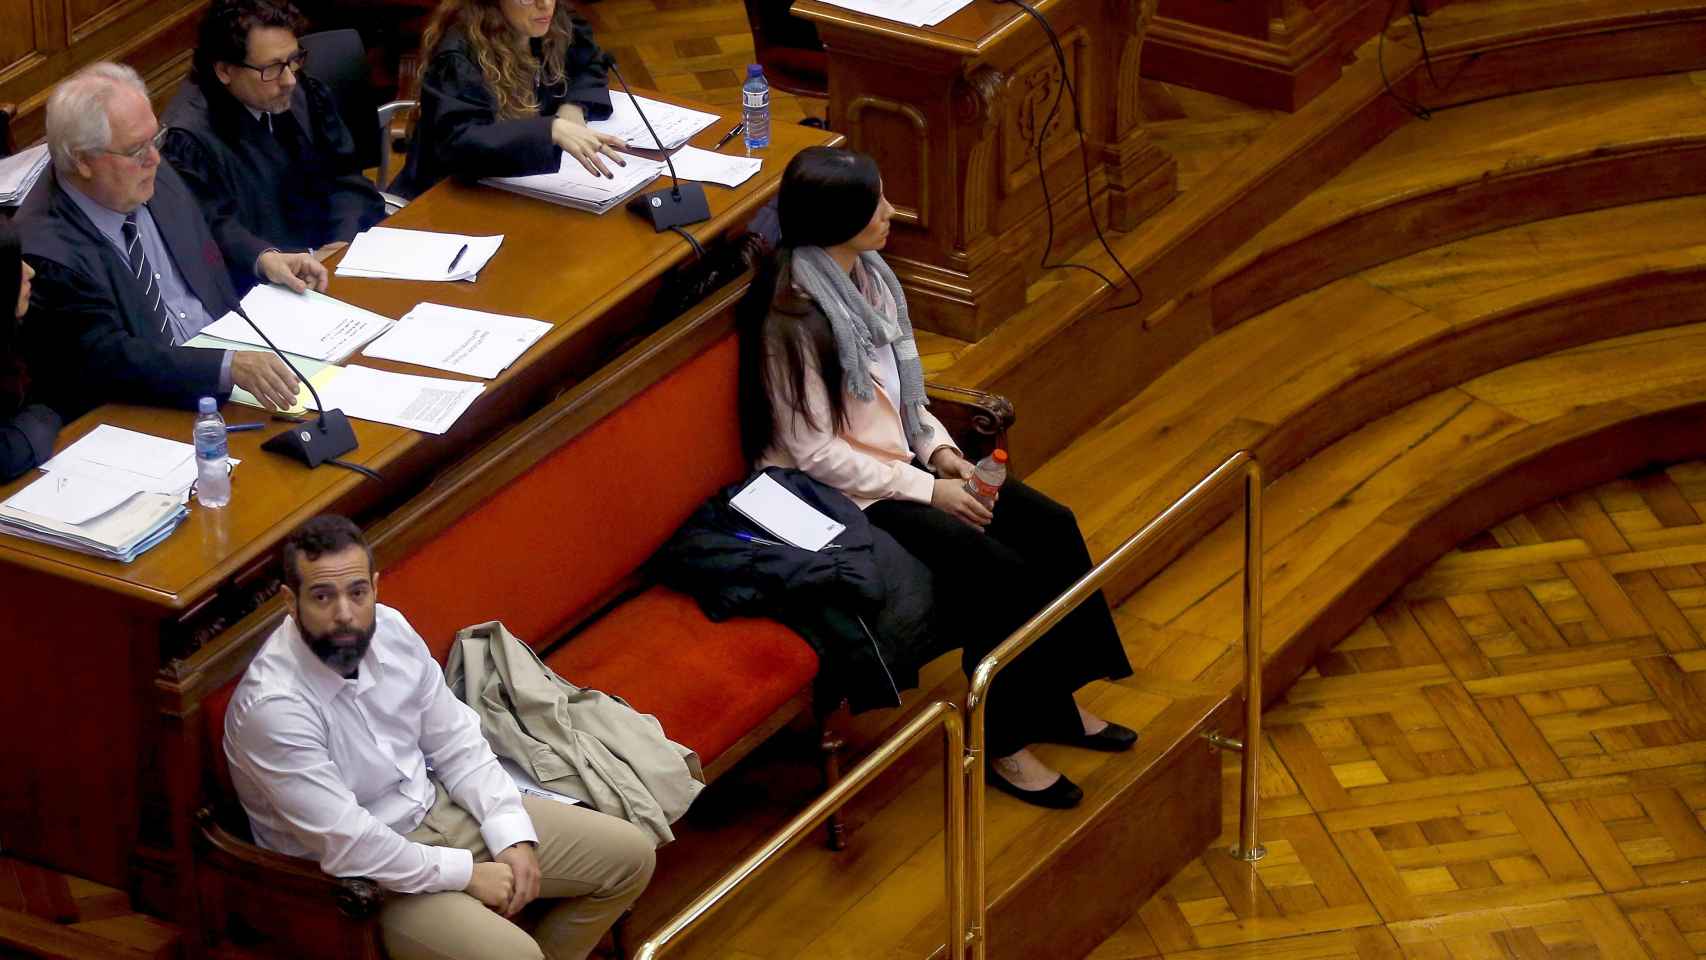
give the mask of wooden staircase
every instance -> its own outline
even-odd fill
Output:
[[[1464,69],[1463,107],[1408,121],[1369,81],[1367,56],[1308,110],[1269,123],[1246,148],[1116,248],[1145,281],[1146,305],[1110,314],[1094,311],[1127,295],[1067,274],[1036,295],[1025,316],[961,350],[945,375],[1016,394],[1020,411],[1019,462],[1039,464],[1026,478],[1073,507],[1100,557],[1236,449],[1255,449],[1267,468],[1265,679],[1274,698],[1409,579],[1456,544],[1531,505],[1647,466],[1706,456],[1706,209],[1698,153],[1706,143],[1701,76],[1637,65],[1638,34],[1689,70],[1706,64],[1701,14],[1681,4],[1589,4],[1465,3],[1439,13],[1435,59]],[[1087,803],[1070,813],[1045,813],[998,798],[990,805],[991,956],[1083,957],[1146,895],[1219,833],[1220,776],[1201,732],[1239,733],[1239,522],[1229,501],[1108,590],[1138,676],[1088,691],[1092,710],[1145,731],[1135,754],[1113,757],[1042,747],[1043,756],[1086,788]],[[682,957],[921,957],[940,950],[939,780],[927,757],[898,771],[853,813],[882,843],[838,855],[801,848],[673,954]],[[1599,84],[1567,84],[1566,70],[1484,75],[1481,63],[1528,63],[1545,43]],[[1501,769],[1434,778],[1454,791],[1496,788],[1521,772]],[[1402,83],[1417,83],[1413,55],[1389,38],[1386,64]],[[925,680],[938,696],[964,690],[950,664],[935,664]]]

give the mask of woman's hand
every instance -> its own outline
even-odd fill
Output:
[[[932,452],[929,464],[939,477],[956,477],[963,480],[972,478],[976,467],[951,447],[943,446]]]
[[[551,135],[553,143],[582,164],[588,171],[596,176],[611,177],[607,161],[624,167],[626,162],[617,155],[616,150],[626,145],[621,139],[612,135],[594,132],[583,122],[558,115],[552,122]]]
[[[959,478],[944,478],[933,481],[931,505],[982,531],[992,519],[992,512],[966,489],[964,480]]]

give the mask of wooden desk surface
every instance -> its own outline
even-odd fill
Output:
[[[937,25],[928,27],[914,27],[901,22],[861,13],[819,0],[798,0],[791,9],[791,13],[821,24],[831,24],[847,27],[861,33],[900,39],[921,47],[963,57],[974,58],[1015,30],[1021,29],[1030,18],[1017,4],[1000,0],[976,0]],[[1045,16],[1059,0],[1032,0],[1031,5]]]
[[[506,241],[473,284],[332,277],[330,295],[396,319],[422,300],[528,317],[553,323],[554,328],[493,382],[450,432],[441,437],[352,418],[360,447],[347,458],[382,472],[425,447],[443,456],[471,448],[491,432],[491,411],[521,398],[504,396],[537,384],[549,358],[572,348],[607,313],[692,256],[684,240],[672,233],[655,233],[647,222],[621,209],[600,217],[484,187],[447,182],[438,186],[385,222],[390,226],[481,235],[503,233]],[[190,608],[231,576],[265,560],[285,531],[312,515],[379,493],[374,482],[332,465],[310,470],[258,447],[283,426],[231,435],[231,453],[244,462],[235,469],[232,504],[220,511],[191,506],[191,517],[166,541],[127,565],[0,535],[0,566],[23,566],[174,612]],[[744,224],[774,192],[788,158],[807,146],[837,141],[836,135],[798,125],[776,125],[762,170],[737,189],[705,184],[713,218],[689,229],[705,241]],[[59,450],[103,422],[187,442],[193,415],[188,411],[108,404],[79,419],[60,433]],[[350,360],[364,366],[466,380],[448,372],[362,357],[359,353]],[[725,115],[691,142],[709,149],[737,120]],[[267,419],[259,410],[228,403],[222,413],[233,423]],[[1,500],[41,475],[34,471],[0,489]]]

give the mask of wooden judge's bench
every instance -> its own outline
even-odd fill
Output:
[[[1067,67],[1064,75],[1047,32],[1016,3],[978,0],[934,27],[915,28],[811,0],[797,0],[792,12],[815,23],[827,52],[830,95],[827,123],[855,148],[875,156],[882,171],[886,195],[896,209],[886,256],[907,289],[911,316],[920,327],[970,341],[982,337],[1025,304],[1027,285],[1042,273],[1040,262],[1048,231],[1043,184],[1050,193],[1056,226],[1051,261],[1064,260],[1093,237],[1083,181],[1086,163],[1096,212],[1104,229],[1131,230],[1176,194],[1176,164],[1144,130],[1138,83],[1143,40],[1157,0],[1038,0],[1033,5],[1057,33]],[[1071,101],[1063,97],[1051,120],[1050,107],[1067,76],[1077,94],[1085,147],[1081,160]],[[1038,176],[1037,145],[1040,137],[1046,178]]]

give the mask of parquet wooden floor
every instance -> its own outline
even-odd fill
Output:
[[[1324,657],[1266,715],[1262,834],[1270,855],[1252,867],[1235,861],[1218,846],[1186,870],[1092,955],[1092,960],[1233,960],[1422,960],[1695,958],[1706,949],[1706,817],[1706,462],[1629,477],[1548,503],[1510,519],[1443,557]],[[1224,845],[1236,830],[1237,760],[1228,757]]]
[[[124,892],[7,857],[0,857],[0,958],[27,957],[42,955],[85,957],[94,960],[121,958],[128,960],[170,960],[179,956],[179,931],[171,925],[132,910],[130,898]],[[37,949],[27,950],[7,944],[33,944]]]

